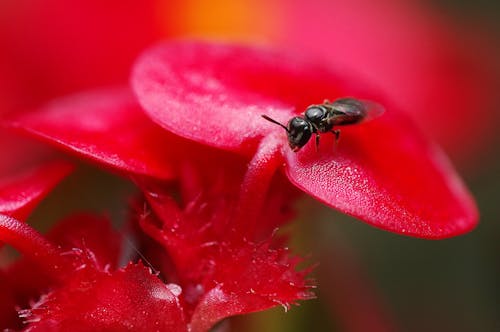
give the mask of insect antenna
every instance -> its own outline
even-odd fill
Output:
[[[266,115],[261,115],[262,117],[268,121],[278,125],[285,129],[287,133],[289,132],[288,128],[286,126],[271,118]]]

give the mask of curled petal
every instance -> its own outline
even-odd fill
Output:
[[[286,152],[287,163],[286,172],[291,181],[299,187],[326,204],[359,218],[376,227],[402,234],[425,238],[443,238],[461,234],[470,230],[477,224],[478,212],[471,197],[441,151],[427,142],[407,120],[389,111],[386,115],[369,123],[342,129],[342,137],[337,147],[330,136],[323,135],[319,153],[315,151],[312,145],[307,146],[300,153]]]
[[[76,154],[105,165],[121,172],[146,175],[164,179],[173,177],[173,171],[171,165],[172,156],[177,154],[175,138],[162,130],[146,117],[134,99],[132,94],[126,89],[92,91],[57,100],[34,112],[16,116],[9,121],[10,126]]]
[[[299,109],[313,103],[321,102],[326,98],[333,98],[339,91],[332,83],[336,81],[330,72],[325,68],[312,66],[283,54],[243,47],[203,43],[176,43],[162,44],[146,52],[139,60],[134,68],[132,79],[132,84],[141,104],[152,119],[166,129],[179,135],[200,142],[225,149],[245,152],[253,151],[261,138],[277,129],[262,119],[261,114],[265,114],[285,123]]]

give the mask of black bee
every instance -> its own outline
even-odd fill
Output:
[[[287,133],[290,148],[295,152],[304,146],[309,140],[314,133],[316,136],[316,150],[319,147],[320,133],[332,132],[335,136],[337,142],[340,136],[340,131],[333,126],[338,126],[356,124],[380,115],[384,110],[382,106],[376,103],[368,101],[363,101],[352,98],[340,98],[331,103],[327,99],[321,104],[310,105],[305,111],[303,116],[296,116],[290,119],[286,126],[271,118],[266,115],[262,115],[263,118],[284,128]]]

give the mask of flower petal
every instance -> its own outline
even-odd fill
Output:
[[[138,221],[144,232],[160,244],[169,255],[169,260],[175,269],[175,282],[183,287],[186,313],[189,318],[192,331],[207,331],[220,320],[230,316],[262,310],[281,305],[287,308],[296,301],[311,298],[310,286],[306,276],[311,269],[297,271],[298,258],[290,256],[288,250],[280,247],[284,239],[272,235],[277,226],[290,216],[289,205],[297,190],[291,190],[289,183],[281,188],[284,177],[275,177],[271,191],[272,197],[263,205],[255,206],[258,225],[240,225],[234,220],[239,204],[240,188],[234,184],[240,182],[245,169],[242,157],[234,158],[230,169],[221,168],[219,163],[210,164],[210,160],[190,166],[181,180],[180,192],[191,193],[182,196],[181,203],[177,202],[167,188],[150,183],[139,183],[153,211],[138,214]],[[229,153],[223,152],[216,160],[228,161]],[[147,241],[148,248],[152,241]]]
[[[44,164],[32,169],[22,171],[18,171],[13,174],[3,175],[0,179],[0,213],[13,217],[20,220],[24,220],[42,199],[63,179],[71,173],[73,169],[73,165],[66,161],[59,160]]]
[[[265,114],[285,123],[295,113],[312,103],[322,102],[326,98],[333,98],[338,92],[340,77],[331,75],[326,68],[311,65],[286,55],[254,48],[217,44],[186,42],[160,44],[145,53],[135,65],[132,77],[132,84],[141,104],[152,119],[166,129],[178,135],[210,145],[226,149],[247,152],[255,150],[259,140],[265,135],[278,129],[261,118],[261,114]]]
[[[125,89],[118,89],[89,92],[64,98],[56,101],[35,112],[16,116],[8,123],[13,127],[76,154],[126,173],[144,174],[149,176],[166,179],[172,177],[172,170],[170,161],[176,154],[176,143],[173,137],[159,128],[145,116],[129,91]]]
[[[495,98],[498,85],[498,49],[488,33],[473,20],[466,25],[425,2],[392,0],[374,3],[370,0],[332,1],[313,1],[305,0],[293,1],[279,0],[283,13],[276,19],[286,33],[278,34],[272,45],[292,47],[359,74],[383,89],[391,99],[403,107],[420,127],[455,157],[470,157],[484,151],[492,141],[498,122],[497,102]],[[303,17],[315,17],[303,24]],[[470,109],[475,109],[474,116],[470,116]],[[456,134],[464,132],[464,122],[467,134]],[[326,20],[336,24],[325,24]]]
[[[234,315],[250,313],[271,308],[280,304],[287,310],[295,301],[314,298],[305,278],[309,270],[297,272],[295,267],[300,260],[288,256],[287,250],[283,249],[274,250],[269,248],[270,242],[265,242],[261,244],[241,243],[239,247],[230,247],[226,244],[222,244],[221,248],[222,254],[217,259],[213,274],[203,288],[207,290],[195,309],[191,321],[192,331],[206,331],[220,320]]]
[[[335,149],[332,135],[323,135],[319,153],[310,144],[297,154],[286,149],[287,166],[286,171],[291,181],[300,188],[327,204],[377,227],[402,234],[426,238],[444,238],[467,232],[477,224],[478,213],[474,203],[463,184],[440,151],[424,139],[415,127],[402,116],[388,111],[384,116],[367,123],[342,129],[341,140]]]
[[[427,238],[443,238],[463,233],[476,226],[478,214],[474,203],[453,169],[448,164],[445,157],[388,102],[380,102],[385,98],[355,77],[344,77],[328,69],[285,55],[254,48],[215,44],[186,42],[160,45],[145,53],[136,65],[132,79],[133,85],[140,102],[153,120],[174,133],[202,143],[254,156],[259,141],[262,145],[258,148],[265,150],[267,143],[281,145],[287,161],[286,170],[290,180],[300,188],[329,205],[378,227],[398,233]],[[294,153],[286,146],[286,132],[278,126],[264,121],[259,115],[266,114],[284,124],[293,114],[301,113],[308,105],[346,96],[377,101],[387,109],[387,114],[373,121],[349,127],[338,127],[343,133],[338,150],[333,152],[332,134],[322,135],[321,153],[316,153],[312,141],[301,151]],[[272,167],[268,159],[251,161],[261,168]],[[271,133],[280,137],[282,142],[271,139],[266,143],[263,137],[272,137]],[[259,179],[252,177],[252,183],[259,184]]]
[[[28,331],[124,331],[128,330],[139,331],[187,331],[186,325],[183,318],[183,313],[177,297],[181,291],[178,286],[165,284],[141,264],[134,265],[130,264],[125,268],[110,274],[101,272],[83,270],[76,274],[67,284],[44,297],[29,310],[21,310],[20,313],[29,324]]]
[[[71,250],[74,248],[78,248],[92,252],[95,257],[94,261],[96,266],[103,267],[108,266],[115,269],[118,265],[124,235],[113,228],[112,222],[109,217],[90,214],[88,213],[78,213],[69,216],[60,221],[53,227],[47,235],[47,238],[65,250]]]
[[[109,219],[87,214],[76,214],[68,217],[58,223],[47,235],[48,241],[44,246],[58,248],[54,254],[55,259],[45,258],[41,253],[45,239],[38,234],[27,224],[16,225],[16,221],[7,217],[0,216],[0,237],[25,254],[23,258],[6,267],[4,275],[0,274],[3,283],[11,292],[11,304],[8,309],[11,315],[16,307],[26,307],[33,299],[37,299],[48,289],[52,289],[72,279],[74,270],[86,266],[97,271],[105,271],[115,268],[118,262],[121,239],[118,232],[114,231]],[[4,320],[0,314],[0,327],[20,325],[21,321]],[[17,234],[17,238],[7,233],[10,228],[13,234]],[[1,230],[4,224],[7,232]],[[26,256],[36,257],[28,260]]]

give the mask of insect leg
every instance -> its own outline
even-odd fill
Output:
[[[320,137],[319,133],[316,133],[315,142],[315,149],[317,153],[319,150]]]
[[[330,131],[335,135],[335,143],[334,143],[336,147],[338,144],[338,142],[340,138],[340,130],[334,130]]]

